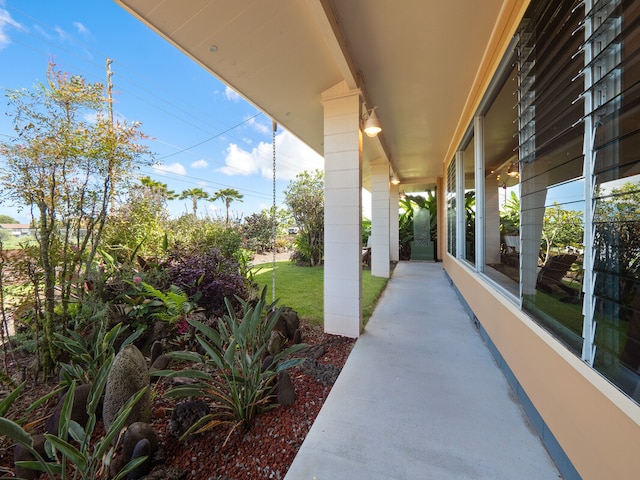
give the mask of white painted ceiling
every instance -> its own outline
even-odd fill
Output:
[[[361,87],[367,105],[375,106],[384,132],[376,139],[364,138],[363,165],[386,154],[408,192],[435,183],[435,178],[442,175],[443,163],[501,8],[504,0],[118,0],[114,0],[319,153],[323,154],[323,110],[320,93],[345,80],[352,88]]]

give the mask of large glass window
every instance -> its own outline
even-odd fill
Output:
[[[491,91],[477,114],[483,116],[484,179],[474,178],[473,139],[460,145],[461,162],[451,162],[447,195],[449,215],[456,215],[456,198],[458,222],[449,221],[449,249],[455,248],[455,232],[459,237],[459,257],[475,263],[475,193],[483,190],[484,218],[482,245],[484,273],[507,288],[519,285],[521,308],[575,353],[630,396],[640,403],[640,2],[621,0],[542,0],[531,2],[518,30],[515,59],[517,88],[506,79]],[[501,96],[517,91],[517,118],[501,105]],[[508,120],[514,122],[517,128],[501,138]],[[505,239],[507,230],[520,233],[519,241]],[[465,170],[455,183],[455,167]],[[516,296],[519,288],[510,288]]]
[[[475,172],[474,139],[472,137],[463,152],[464,178],[464,204],[465,226],[464,230],[465,236],[465,247],[464,258],[475,265],[475,251],[476,247],[475,240],[476,236],[475,231],[476,208],[475,193]]]
[[[484,188],[485,228],[484,232],[485,266],[484,273],[515,296],[519,295],[520,267],[520,203],[518,145],[517,111],[514,107],[514,100],[517,89],[517,71],[510,67],[514,63],[510,61],[502,76],[502,84],[498,87],[494,99],[484,115],[484,169],[485,179]]]
[[[613,0],[598,3],[591,8],[587,16],[588,27],[592,33],[587,41],[592,50],[592,58],[588,66],[591,83],[588,92],[592,101],[593,137],[593,173],[596,187],[593,193],[594,226],[593,251],[594,341],[595,347],[594,366],[636,400],[640,400],[640,123],[640,3]]]
[[[579,48],[584,38],[576,34],[584,17],[584,8],[573,2],[543,1],[532,4],[522,24],[518,49],[519,105],[521,196],[522,276],[523,308],[543,324],[577,353],[581,353],[583,324],[582,305],[582,291],[584,184],[584,121],[583,85],[580,74],[584,66],[584,55]]]

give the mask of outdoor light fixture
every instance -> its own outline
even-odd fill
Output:
[[[519,169],[518,164],[517,162],[513,162],[509,167],[507,171],[507,175],[511,177],[518,177],[519,175]]]
[[[374,137],[382,131],[380,123],[375,113],[375,109],[378,107],[373,107],[371,110],[366,112],[364,118],[365,119],[364,126],[364,131],[366,135],[370,137]]]
[[[394,185],[398,185],[401,183],[399,178],[394,172],[393,175],[391,177],[390,182]]]

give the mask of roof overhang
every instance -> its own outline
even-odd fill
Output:
[[[363,91],[363,102],[375,107],[384,132],[375,139],[364,138],[363,166],[381,158],[387,158],[401,179],[405,191],[416,191],[435,184],[436,178],[442,175],[444,161],[450,159],[490,79],[511,36],[512,18],[525,8],[528,2],[513,0],[464,0],[453,2],[438,0],[405,0],[398,2],[383,0],[188,0],[114,0],[316,151],[323,154],[323,121],[322,92],[341,82]]]

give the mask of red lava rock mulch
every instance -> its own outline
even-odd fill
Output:
[[[289,371],[297,396],[296,402],[292,405],[284,407],[279,406],[258,416],[252,428],[247,432],[235,431],[223,448],[227,432],[224,428],[218,428],[193,437],[182,443],[169,433],[168,426],[175,401],[165,398],[160,394],[169,387],[162,383],[168,379],[161,379],[156,386],[156,395],[154,399],[152,424],[159,437],[161,451],[164,456],[164,465],[156,465],[151,474],[163,467],[185,473],[179,477],[188,480],[233,480],[282,479],[288,470],[331,389],[326,380],[323,382],[301,365]],[[316,359],[318,368],[330,367],[337,372],[343,367],[355,341],[323,333],[321,327],[303,325],[303,342],[311,346],[322,345],[325,354]],[[3,444],[0,450],[0,467],[12,467],[12,450]]]

